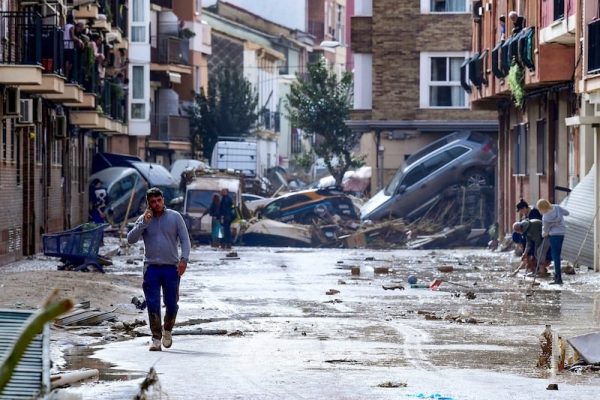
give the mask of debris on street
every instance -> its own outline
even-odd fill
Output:
[[[56,374],[50,376],[50,380],[52,389],[63,387],[79,382],[92,379],[97,380],[99,377],[99,369],[82,369],[84,370],[71,371],[67,371]]]
[[[596,332],[588,334],[574,337],[566,340],[575,350],[580,355],[583,360],[589,364],[596,364],[600,363],[600,332]]]

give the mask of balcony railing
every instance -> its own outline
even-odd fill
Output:
[[[127,36],[127,8],[123,6],[121,1],[117,0],[111,0],[109,7],[112,20],[111,21],[112,26],[119,28],[123,36]]]
[[[84,90],[89,93],[98,93],[99,89],[97,85],[98,79],[98,70],[92,48],[87,46],[82,49],[75,47],[73,54],[73,65],[70,72],[70,76],[67,77],[70,82],[79,84],[84,87]]]
[[[152,115],[152,137],[160,141],[168,142],[171,141],[177,141],[190,142],[191,138],[190,135],[189,118],[177,115],[171,115],[156,113]]]
[[[158,53],[158,58],[157,62],[161,64],[176,64],[189,65],[189,40],[171,36],[159,36],[157,41]]]
[[[63,30],[55,25],[43,25],[41,34],[44,45],[41,50],[41,63],[45,73],[49,73],[61,75],[64,75],[64,51]]]
[[[125,91],[123,86],[115,80],[107,79],[104,83],[102,87],[101,99],[100,103],[102,107],[102,110],[105,114],[118,121],[125,122],[126,120],[125,116],[126,102]]]
[[[588,53],[587,72],[590,74],[600,73],[600,20],[596,20],[588,25],[588,35],[587,39],[588,47]]]
[[[0,12],[0,31],[2,36],[0,40],[0,63],[26,65],[40,65],[42,56],[42,20],[40,14],[33,12]]]

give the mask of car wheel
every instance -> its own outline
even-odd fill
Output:
[[[491,184],[490,179],[488,174],[481,170],[477,169],[470,169],[465,175],[465,186],[469,187],[480,186],[486,186]]]

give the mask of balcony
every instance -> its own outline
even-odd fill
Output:
[[[189,65],[189,40],[171,36],[166,37],[158,36],[158,49],[157,62],[160,64],[172,64]]]
[[[41,50],[41,63],[43,72],[41,85],[30,85],[22,86],[20,89],[26,92],[42,94],[60,94],[64,92],[64,86],[65,80],[63,68],[64,66],[64,55],[63,30],[55,25],[42,25],[41,31],[41,35],[44,45]]]
[[[542,21],[540,35],[540,44],[550,43],[575,44],[576,19],[575,12],[576,11],[575,0],[547,0],[541,4],[542,14]]]
[[[280,112],[272,112],[268,109],[264,109],[259,115],[259,127],[271,131],[276,132],[280,132]]]
[[[123,37],[127,36],[127,22],[128,16],[126,7],[121,7],[120,1],[116,0],[111,0],[109,5],[110,13],[110,21],[113,27],[118,30]]]
[[[20,85],[27,84],[40,85],[42,81],[42,69],[41,65],[42,51],[42,19],[38,13],[30,12],[0,12],[0,32],[2,32],[2,39],[0,43],[0,84],[11,85]]]
[[[152,115],[152,138],[161,142],[183,142],[190,143],[191,141],[189,119],[190,118],[177,115],[155,114]]]
[[[102,108],[103,113],[116,121],[125,121],[125,116],[126,102],[125,91],[123,87],[119,82],[107,78],[102,88],[99,104]]]

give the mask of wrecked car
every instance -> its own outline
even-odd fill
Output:
[[[497,157],[493,141],[491,137],[478,132],[460,131],[446,136],[428,145],[409,157],[387,186],[370,199],[360,210],[361,220],[379,220],[385,218],[404,218],[410,220],[417,218],[428,210],[430,206],[436,202],[444,189],[452,185],[461,184],[468,187],[491,185],[493,180],[493,171]]]
[[[212,219],[209,214],[202,216],[210,206],[214,194],[220,195],[221,189],[227,188],[235,206],[239,211],[242,206],[242,185],[239,176],[229,175],[222,173],[204,173],[200,175],[194,175],[191,181],[186,186],[182,215],[185,221],[192,239],[202,242],[208,242],[210,238],[212,229]],[[235,239],[239,230],[239,221],[235,221],[232,225],[232,237]]]
[[[258,211],[261,217],[287,223],[310,224],[320,221],[326,220],[334,215],[347,219],[358,220],[358,213],[350,197],[340,191],[328,189],[315,189],[289,193],[281,196],[271,201]]]
[[[107,189],[107,195],[106,218],[109,223],[114,224],[119,224],[124,220],[142,214],[146,208],[146,204],[145,193],[147,189],[147,185],[144,179],[134,168],[124,167],[109,167],[98,172],[90,176],[90,182],[99,179]]]

